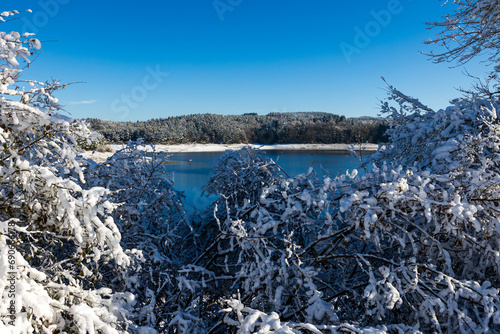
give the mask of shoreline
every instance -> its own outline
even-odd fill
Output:
[[[227,150],[238,150],[244,147],[253,147],[251,148],[267,151],[300,151],[313,150],[330,151],[338,153],[348,152],[350,146],[353,145],[357,151],[361,147],[366,152],[375,152],[378,148],[378,144],[291,144],[258,145],[254,144],[204,144],[194,143],[192,144],[164,145],[155,145],[156,152],[174,153],[189,153],[212,152],[224,152]],[[112,152],[83,151],[79,153],[85,158],[89,158],[97,162],[103,162],[116,151],[124,147],[124,145],[118,144],[110,144]],[[149,152],[152,151],[151,146],[145,145],[138,146]]]

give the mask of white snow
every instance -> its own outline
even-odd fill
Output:
[[[348,152],[349,148],[353,144],[285,144],[267,145],[245,144],[202,144],[193,143],[189,144],[169,145],[155,145],[156,152],[178,153],[189,152],[224,152],[227,150],[239,150],[244,147],[250,147],[267,151],[285,151],[316,150],[331,151]],[[89,158],[97,162],[105,161],[108,157],[112,155],[118,150],[124,147],[123,145],[116,144],[107,145],[112,148],[112,152],[83,151],[79,153],[85,158]],[[365,150],[371,152],[376,151],[379,145],[375,144],[364,144]],[[152,151],[151,146],[146,145],[142,148],[147,151]]]

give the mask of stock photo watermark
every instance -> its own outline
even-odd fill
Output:
[[[28,17],[23,17],[22,20],[23,24],[22,31],[26,31],[28,32],[37,34],[40,28],[42,28],[46,26],[52,18],[59,14],[61,6],[68,4],[71,0],[41,0],[37,2],[40,9],[32,12],[32,14]]]
[[[7,273],[7,297],[9,301],[7,309],[8,311],[8,319],[7,323],[12,326],[15,326],[17,316],[16,303],[16,297],[17,275],[16,252],[14,245],[13,246],[9,240],[8,244],[7,259],[8,264]],[[16,223],[13,219],[8,222],[8,235],[10,236],[10,240],[15,240],[14,230]]]
[[[147,65],[146,70],[147,74],[143,78],[140,84],[133,87],[128,94],[123,94],[112,102],[111,107],[112,112],[121,114],[119,118],[125,119],[129,115],[131,110],[137,108],[141,102],[145,100],[151,91],[155,90],[163,82],[165,78],[169,76],[169,73],[161,71],[160,66],[156,65],[155,69]]]
[[[226,12],[231,12],[238,6],[242,4],[243,0],[214,0],[213,2],[213,6],[220,20],[220,21],[224,21],[224,16]]]
[[[353,55],[361,53],[361,51],[369,46],[373,39],[380,35],[383,29],[389,25],[394,17],[402,12],[404,8],[399,0],[390,0],[387,2],[386,9],[378,10],[379,11],[371,10],[369,14],[373,18],[362,27],[356,26],[354,28],[355,35],[352,43],[341,42],[339,46],[344,56],[348,63],[351,63]]]

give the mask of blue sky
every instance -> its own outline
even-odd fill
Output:
[[[386,97],[384,78],[392,85],[436,109],[446,107],[450,99],[458,96],[457,87],[470,87],[472,81],[463,74],[464,68],[450,68],[451,64],[434,64],[419,52],[429,50],[423,41],[434,36],[438,31],[426,29],[425,22],[438,20],[453,7],[438,0],[341,1],[323,0],[295,1],[234,0],[96,1],[59,0],[15,1],[4,1],[2,10],[31,9],[32,14],[22,14],[18,20],[4,23],[2,29],[35,32],[43,44],[43,51],[25,74],[26,78],[41,80],[55,78],[63,82],[84,82],[70,86],[56,95],[72,117],[132,121],[198,113],[239,114],[250,112],[265,114],[270,112],[321,111],[345,115],[349,117],[379,115],[378,102]],[[465,67],[470,73],[481,76],[487,71],[483,64],[470,63]]]

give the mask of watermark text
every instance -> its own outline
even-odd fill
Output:
[[[355,26],[354,29],[355,35],[352,43],[341,42],[339,46],[344,56],[348,63],[351,63],[353,55],[361,53],[361,51],[369,46],[372,40],[380,34],[383,28],[388,26],[394,16],[400,14],[403,10],[400,0],[389,0],[385,9],[379,10],[380,11],[371,10],[370,14],[373,19],[367,22],[363,27]]]

